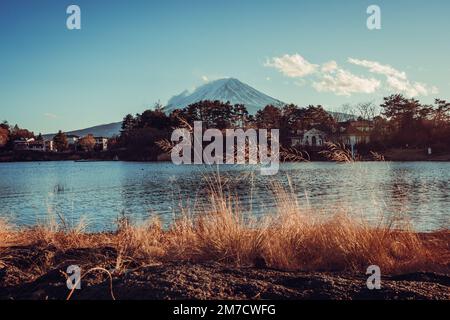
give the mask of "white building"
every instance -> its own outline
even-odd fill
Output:
[[[70,135],[66,135],[68,146],[71,147],[76,146],[80,137],[76,135],[72,135],[68,134]]]
[[[36,140],[33,138],[29,139],[25,139],[19,140],[14,141],[14,149],[17,150],[26,150],[33,151],[46,152],[50,152],[54,151],[53,141],[51,140]]]
[[[108,138],[104,137],[94,137],[95,141],[95,148],[98,150],[102,151],[106,151],[108,148]]]
[[[26,138],[22,138],[18,140],[15,140],[14,143],[14,150],[29,150],[29,144],[35,141],[35,139],[34,138],[24,139]]]
[[[319,147],[324,145],[327,140],[327,134],[324,132],[315,128],[313,128],[304,132],[298,131],[297,132],[298,135],[291,138],[291,146],[295,147],[296,146],[306,146]]]

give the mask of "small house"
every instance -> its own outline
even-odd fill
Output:
[[[306,131],[300,132],[302,131],[296,131],[297,135],[291,137],[291,146],[295,147],[298,146],[303,146],[320,147],[324,145],[327,140],[328,135],[324,132],[318,129],[314,128],[311,129]]]
[[[94,137],[95,141],[95,148],[100,151],[106,151],[108,148],[108,138],[104,137]]]
[[[353,146],[359,144],[366,144],[370,142],[370,135],[373,128],[373,124],[371,121],[363,120],[359,120],[357,121],[353,121],[348,123],[343,127],[341,127],[340,140],[345,144],[349,146]]]

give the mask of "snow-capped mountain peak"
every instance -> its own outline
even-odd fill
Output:
[[[270,104],[277,106],[283,105],[284,103],[263,93],[240,81],[234,78],[225,78],[209,82],[197,88],[192,92],[185,91],[182,93],[171,98],[168,102],[165,108],[166,112],[170,112],[176,109],[180,109],[197,102],[204,100],[218,100],[224,102],[228,101],[232,104],[244,104],[250,114],[254,114],[259,110]]]

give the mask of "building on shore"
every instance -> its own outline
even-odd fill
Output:
[[[373,124],[371,121],[363,120],[359,120],[357,121],[353,121],[345,123],[341,126],[340,135],[340,141],[348,146],[354,146],[360,144],[368,144],[370,141],[370,136],[373,129]]]
[[[14,150],[19,151],[25,150],[29,150],[29,144],[35,141],[35,139],[33,138],[22,138],[17,140],[16,140],[13,142]]]
[[[34,138],[24,139],[26,138],[22,139],[16,140],[14,142],[14,150],[21,151],[30,151],[47,152],[51,152],[55,151],[54,147],[53,142],[52,140],[35,140]]]
[[[52,140],[38,140],[31,142],[28,146],[28,150],[35,151],[46,152],[50,152],[55,151],[54,149],[54,145]]]
[[[328,142],[333,142],[342,143],[347,146],[352,148],[357,145],[370,143],[370,136],[373,129],[373,122],[365,120],[359,120],[355,121],[348,121],[339,123],[338,128],[335,133],[329,134],[316,128],[312,128],[304,131],[300,130],[293,132],[291,139],[291,147],[323,147]]]
[[[75,151],[77,150],[78,142],[80,138],[79,136],[75,135],[74,135],[68,134],[70,135],[66,135],[67,142],[68,146],[69,149]]]
[[[108,149],[108,138],[104,137],[94,137],[95,141],[95,149],[99,151],[107,151]]]
[[[303,146],[320,147],[324,145],[328,138],[327,133],[315,128],[305,131],[297,130],[295,135],[291,137],[291,146],[294,147]]]

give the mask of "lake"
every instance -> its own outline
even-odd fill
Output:
[[[76,224],[82,216],[86,219],[90,231],[112,230],[115,220],[123,213],[137,222],[157,214],[165,223],[169,223],[181,206],[195,210],[199,203],[205,203],[205,177],[217,171],[216,167],[208,168],[204,166],[186,165],[177,166],[170,163],[108,162],[77,162],[64,161],[56,162],[0,163],[0,216],[19,226],[27,226],[46,221],[49,216],[57,214],[64,216],[69,223]],[[261,176],[257,168],[253,171],[247,166],[223,166],[219,168],[228,190],[239,197],[242,209],[257,215],[272,214],[274,204],[271,186],[275,181],[294,190],[302,206],[317,208],[320,214],[330,214],[344,208],[375,221],[381,212],[387,215],[400,212],[409,217],[417,230],[428,231],[449,227],[450,213],[450,162],[361,162],[349,164],[338,164],[329,162],[283,163],[277,176]]]

